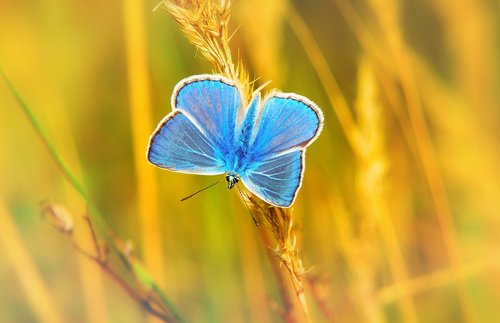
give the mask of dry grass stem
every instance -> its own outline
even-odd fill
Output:
[[[292,217],[292,213],[290,209],[279,208],[271,206],[260,200],[251,198],[248,202],[256,217],[259,221],[263,221],[266,227],[272,231],[276,246],[273,250],[274,255],[278,258],[280,267],[284,266],[289,273],[298,302],[303,312],[306,322],[312,321],[304,290],[304,278],[305,270],[297,242],[297,229],[294,225]],[[284,299],[288,314],[292,311],[293,302],[287,298],[287,291],[282,288],[282,295]],[[284,285],[285,277],[278,277],[280,284]],[[267,240],[266,244],[271,247],[271,241]]]
[[[218,1],[210,0],[173,0],[175,1],[163,0],[162,5],[172,16],[177,21],[186,37],[195,47],[198,52],[213,66],[215,73],[223,75],[231,79],[238,81],[243,88],[244,95],[247,100],[251,95],[253,91],[253,84],[250,80],[248,73],[241,62],[234,63],[229,43],[233,34],[229,32],[229,21],[231,13],[231,0],[222,0]]]
[[[360,86],[358,90],[359,99],[357,105],[358,122],[355,121],[335,79],[329,70],[327,63],[312,35],[298,13],[291,7],[288,17],[289,22],[310,58],[313,65],[328,95],[360,166],[358,177],[358,192],[360,200],[366,201],[363,208],[363,219],[360,225],[360,235],[357,241],[362,244],[368,243],[375,238],[374,223],[378,225],[382,237],[389,252],[389,260],[395,281],[406,279],[406,272],[400,249],[393,225],[390,220],[383,196],[383,184],[386,165],[385,154],[383,147],[383,130],[380,123],[380,106],[375,103],[377,94],[372,73],[366,62],[362,63],[360,69]],[[374,268],[370,260],[373,256],[374,248],[366,245],[360,246],[361,254],[357,256],[347,255],[358,266],[352,266],[358,278],[358,289],[356,293],[364,300],[365,308],[365,320],[383,321],[382,310],[374,299],[376,287],[371,283],[378,268]],[[403,298],[400,306],[406,322],[416,322],[416,311],[410,298]],[[358,32],[371,46],[370,37]],[[337,93],[336,97],[329,93]]]
[[[233,15],[240,25],[239,34],[246,48],[252,49],[244,54],[250,60],[247,63],[252,65],[255,73],[262,77],[263,80],[272,80],[273,85],[279,87],[286,76],[286,66],[283,62],[283,44],[282,34],[283,34],[284,19],[289,0],[252,0],[250,1],[238,1],[233,8]]]
[[[312,275],[310,274],[306,276],[307,283],[310,286],[310,290],[313,297],[327,321],[330,322],[334,322],[335,318],[335,313],[330,304],[331,293],[329,287],[331,283],[330,281],[318,275]]]
[[[298,38],[306,53],[325,90],[331,105],[337,117],[348,142],[352,148],[355,146],[359,135],[355,122],[346,99],[343,95],[338,83],[335,77],[331,72],[327,61],[315,39],[302,18],[295,8],[290,4],[287,12],[286,17],[293,31]]]
[[[73,246],[77,252],[93,262],[109,277],[137,303],[142,306],[147,313],[165,322],[180,322],[179,316],[169,308],[158,293],[143,283],[139,272],[133,270],[135,266],[140,266],[137,259],[133,257],[130,244],[116,241],[117,245],[122,246],[122,253],[126,258],[135,279],[135,284],[129,283],[113,266],[109,253],[110,249],[99,241],[96,232],[89,216],[84,216],[83,219],[87,224],[88,228],[88,240],[92,241],[93,252],[88,251],[77,243],[72,235],[73,229],[72,225],[70,230],[68,230],[68,223],[73,223],[73,219],[64,207],[46,202],[42,205],[42,212],[50,219],[50,223],[58,230],[71,240]]]
[[[249,81],[248,73],[241,62],[234,64],[229,43],[231,34],[228,29],[231,7],[231,0],[181,0],[169,1],[165,0],[161,3],[179,24],[185,36],[196,48],[199,53],[212,64],[216,72],[235,80],[243,89],[244,101],[248,102],[253,90],[253,82]],[[298,248],[296,234],[293,223],[291,209],[283,209],[274,207],[256,198],[248,198],[247,203],[258,222],[263,222],[272,231],[276,244],[275,253],[290,275],[294,290],[307,322],[311,322],[311,318],[303,289],[303,279],[304,269]],[[291,302],[286,291],[281,291],[287,308],[288,316],[291,311]],[[277,277],[280,282],[284,283],[283,277]],[[282,275],[282,271],[278,271],[277,275]],[[243,193],[242,198],[247,199]]]
[[[144,262],[161,287],[165,285],[165,271],[163,261],[163,249],[160,214],[158,207],[158,185],[154,174],[155,170],[146,163],[144,155],[150,132],[153,127],[149,76],[145,27],[143,11],[143,4],[139,1],[125,1],[124,6],[124,28],[126,44],[126,51],[130,108],[132,127],[134,162],[137,183],[138,197],[137,204],[139,219],[142,233]]]

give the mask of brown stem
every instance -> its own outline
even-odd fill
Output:
[[[178,322],[179,320],[173,314],[169,312],[168,308],[164,307],[162,303],[156,300],[150,300],[147,294],[144,295],[132,286],[114,270],[108,265],[106,257],[103,257],[101,249],[98,242],[97,235],[94,229],[91,219],[86,215],[84,218],[88,225],[96,253],[96,257],[84,249],[73,240],[71,240],[72,244],[76,251],[96,264],[114,281],[135,301],[139,304],[150,314],[160,319],[165,322]]]
[[[289,284],[286,277],[284,272],[281,267],[280,262],[272,248],[273,241],[270,235],[268,230],[262,226],[260,230],[261,235],[263,240],[266,247],[266,251],[270,261],[271,265],[279,286],[280,295],[283,301],[284,307],[283,311],[282,316],[285,322],[290,323],[296,322],[293,313],[294,310],[293,301],[290,295],[289,288]]]
[[[310,323],[313,321],[312,320],[308,306],[307,301],[304,290],[302,280],[300,280],[295,277],[294,277],[292,273],[290,273],[292,276],[292,280],[297,298],[303,312],[305,319],[306,323]]]
[[[153,307],[147,299],[138,292],[129,284],[116,272],[110,267],[102,260],[90,254],[75,243],[72,244],[78,252],[82,255],[93,261],[96,264],[114,281],[135,301],[141,305],[147,312],[156,317],[166,322],[174,322],[174,320],[169,318],[167,313],[160,312]]]
[[[95,250],[98,259],[102,259],[101,249],[100,249],[96,233],[95,232],[93,225],[89,216],[87,215],[86,215],[83,217],[87,224],[91,233],[91,235]]]
[[[324,294],[321,290],[323,283],[319,277],[310,277],[305,279],[308,284],[313,298],[317,303],[320,310],[329,323],[334,321],[334,314],[333,310],[329,307],[326,299]]]

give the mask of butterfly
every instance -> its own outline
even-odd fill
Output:
[[[147,153],[148,161],[161,168],[176,172],[203,175],[213,175],[224,174],[229,189],[241,181],[249,191],[269,204],[279,207],[291,207],[301,186],[305,167],[305,150],[321,133],[324,120],[323,113],[317,105],[305,97],[292,93],[282,93],[274,90],[262,100],[260,92],[254,93],[246,109],[243,102],[241,87],[230,79],[215,75],[195,75],[184,79],[175,86],[171,99],[172,111],[163,119],[150,137]]]

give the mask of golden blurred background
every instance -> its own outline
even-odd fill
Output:
[[[298,224],[303,260],[308,269],[306,290],[314,322],[498,322],[500,302],[500,146],[500,2],[488,0],[355,0],[288,1],[234,0],[232,8],[233,54],[239,56],[260,85],[272,79],[271,87],[305,95],[322,107],[325,115],[324,132],[308,150],[306,176],[294,208],[294,221]],[[0,0],[0,65],[24,98],[61,157],[84,186],[89,198],[105,217],[115,237],[133,242],[135,256],[142,261],[186,322],[281,322],[275,301],[279,303],[279,293],[265,247],[238,193],[220,185],[180,204],[179,199],[213,182],[214,178],[165,172],[148,164],[145,155],[148,137],[162,117],[170,111],[170,96],[174,85],[186,76],[211,72],[211,67],[199,56],[164,9],[152,12],[158,1],[74,1]],[[96,265],[76,252],[69,238],[58,233],[41,214],[41,200],[65,206],[74,219],[74,241],[87,250],[93,247],[83,216],[89,212],[85,202],[63,174],[4,81],[0,79],[0,322],[138,322],[150,320],[143,310]]]

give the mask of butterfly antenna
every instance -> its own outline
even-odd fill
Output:
[[[220,183],[220,182],[225,179],[223,178],[215,182],[210,185],[199,190],[192,194],[181,199],[180,201],[184,201],[192,197],[197,194],[206,190]]]
[[[251,198],[245,193],[241,190],[238,184],[236,184],[236,186],[239,192],[241,197],[245,204],[252,218],[252,219],[257,227],[260,225],[254,216],[246,200],[247,199],[251,201]],[[245,198],[246,196],[246,199]]]

